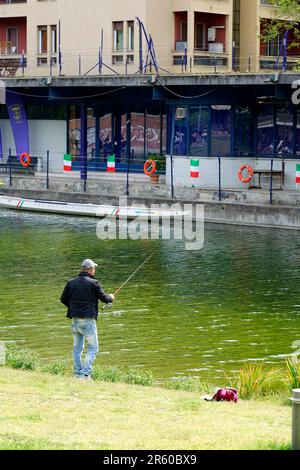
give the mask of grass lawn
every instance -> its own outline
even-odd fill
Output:
[[[290,444],[291,432],[291,407],[283,405],[278,401],[241,401],[237,404],[231,403],[211,403],[201,401],[198,393],[168,390],[159,388],[100,382],[86,382],[66,377],[1,368],[0,373],[0,449],[61,449],[150,450],[255,449],[283,448]]]

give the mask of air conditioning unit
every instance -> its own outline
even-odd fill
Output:
[[[208,28],[208,41],[210,42],[214,42],[216,39],[216,28],[214,27],[210,27],[212,28]]]
[[[176,51],[185,51],[186,48],[187,50],[187,42],[183,41],[177,41],[176,44]]]
[[[212,53],[224,53],[224,44],[222,43],[212,43],[210,44],[209,45],[209,52]]]

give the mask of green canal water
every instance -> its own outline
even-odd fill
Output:
[[[45,362],[60,359],[71,361],[72,340],[64,306],[59,303],[60,295],[66,281],[77,274],[82,258],[93,258],[99,262],[97,277],[108,292],[112,292],[159,246],[159,251],[120,294],[113,309],[102,312],[98,321],[101,353],[97,359],[98,364],[124,367],[133,366],[151,369],[157,379],[187,375],[200,376],[214,381],[237,370],[246,361],[263,361],[269,364],[282,363],[285,355],[294,353],[293,342],[300,339],[300,276],[299,265],[300,243],[299,232],[294,231],[213,225],[206,225],[204,250],[197,252],[185,251],[183,243],[176,241],[99,241],[96,236],[97,219],[91,219],[24,213],[1,210],[0,215],[0,341],[14,342],[37,352]]]

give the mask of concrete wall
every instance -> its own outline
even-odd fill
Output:
[[[200,178],[190,178],[190,165],[191,157],[179,157],[173,157],[173,176],[174,186],[183,188],[218,189],[219,171],[218,159],[211,157],[206,158],[192,157],[200,161]],[[221,160],[221,185],[222,189],[235,190],[244,190],[249,188],[249,184],[242,183],[238,177],[238,171],[242,165],[249,164],[253,169],[262,170],[269,170],[271,167],[271,160],[269,159],[239,158],[227,158],[223,157]],[[285,178],[284,189],[289,190],[300,190],[300,185],[296,185],[296,164],[300,162],[300,160],[285,160]],[[171,185],[171,166],[170,157],[167,157],[167,184]],[[273,169],[274,171],[283,169],[281,160],[274,160]],[[267,177],[262,179],[262,188],[269,189],[270,179]],[[280,185],[278,177],[274,177],[273,185],[274,189],[278,189]],[[253,186],[259,182],[257,174],[250,184]]]
[[[30,155],[35,156],[45,157],[48,149],[50,152],[50,171],[55,172],[63,172],[63,157],[67,150],[67,121],[58,120],[29,120]],[[0,125],[2,136],[4,157],[8,156],[9,148],[14,155],[16,152],[14,139],[9,120],[0,120]]]
[[[206,202],[204,200],[205,214],[205,221],[210,222],[237,225],[243,225],[259,227],[270,227],[300,230],[300,207],[274,206],[258,204]],[[22,198],[41,199],[71,202],[105,204],[111,204],[117,207],[119,203],[118,192],[104,193],[101,185],[97,184],[97,193],[84,193],[80,182],[69,184],[64,181],[55,184],[51,183],[50,191],[45,191],[45,181],[40,180],[39,184],[30,185],[30,181],[18,179],[18,184],[17,188],[1,188],[1,192],[3,193]],[[128,204],[136,207],[141,204],[149,207],[153,204],[157,204],[166,203],[172,205],[174,201],[165,197],[161,197],[150,191],[143,185],[137,193],[128,198]],[[183,198],[181,202],[192,202]],[[124,195],[124,191],[120,192]]]

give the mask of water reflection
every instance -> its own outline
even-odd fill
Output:
[[[0,214],[0,260],[1,264],[0,283],[0,340],[17,342],[37,351],[45,360],[64,359],[71,360],[71,338],[64,308],[59,302],[61,291],[67,279],[77,274],[77,269],[83,258],[95,258],[99,263],[98,277],[106,289],[114,290],[160,245],[160,251],[123,291],[113,309],[101,312],[99,322],[101,355],[97,363],[123,366],[138,366],[152,369],[157,378],[191,375],[214,379],[237,370],[244,361],[282,362],[285,355],[293,353],[292,342],[300,339],[299,320],[300,311],[298,295],[299,275],[299,232],[254,228],[207,225],[204,250],[197,252],[187,252],[180,241],[99,241],[96,237],[96,221],[91,219],[41,215],[3,211]]]

